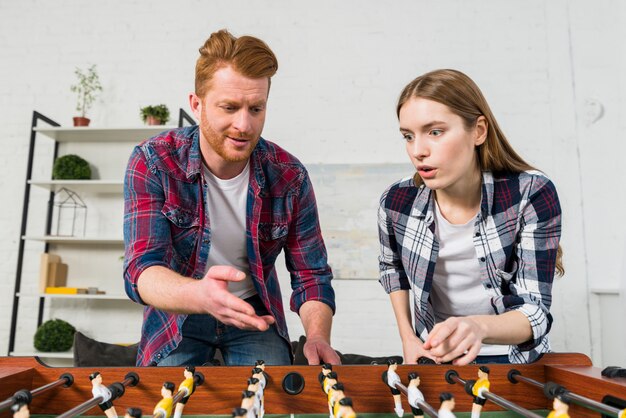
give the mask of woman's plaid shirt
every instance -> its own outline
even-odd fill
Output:
[[[482,172],[482,203],[474,225],[474,243],[484,289],[490,296],[494,315],[513,310],[521,311],[531,323],[533,339],[521,345],[509,346],[509,360],[513,363],[526,363],[534,361],[551,348],[547,336],[552,324],[550,309],[552,298],[551,291],[561,230],[561,210],[556,190],[552,182],[539,171],[502,174]],[[380,281],[386,292],[413,289],[414,299],[414,317],[416,334],[424,341],[434,324],[434,311],[429,299],[439,247],[435,234],[434,213],[434,194],[424,184],[417,188],[411,177],[392,184],[381,196],[378,220],[381,253],[379,259]]]

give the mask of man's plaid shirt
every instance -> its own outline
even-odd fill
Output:
[[[547,335],[552,325],[550,310],[552,298],[551,291],[561,230],[561,210],[554,184],[544,175],[536,170],[520,173],[499,174],[488,172],[482,172],[482,198],[481,207],[474,224],[474,245],[481,272],[481,280],[485,290],[490,296],[494,315],[517,309],[529,319],[534,339],[509,349],[509,360],[513,363],[526,363],[534,361],[551,349]],[[386,292],[413,289],[414,299],[414,319],[416,334],[424,341],[434,325],[434,311],[429,298],[439,247],[435,234],[434,211],[434,194],[424,185],[417,187],[411,177],[392,184],[381,196],[378,220],[381,254],[379,258],[380,281]]]
[[[205,214],[206,184],[203,179],[198,126],[193,126],[164,132],[135,147],[128,164],[124,186],[125,209],[124,222],[125,256],[124,275],[126,292],[133,301],[144,304],[137,288],[137,280],[144,270],[152,266],[166,267],[186,277],[201,279],[206,272],[208,256],[211,246],[211,228]],[[275,267],[276,258],[284,249],[287,268],[290,272],[292,292],[289,307],[297,313],[304,302],[312,300],[321,301],[335,310],[334,293],[331,283],[332,273],[327,261],[327,252],[321,235],[314,192],[307,171],[297,159],[273,143],[260,138],[250,158],[250,175],[246,213],[246,237],[251,277],[258,294],[269,312],[274,316],[279,334],[289,342],[279,283]],[[168,355],[182,339],[180,330],[187,315],[176,315],[146,305],[137,362],[141,366],[153,365]]]

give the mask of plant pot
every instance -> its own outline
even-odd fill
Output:
[[[159,119],[154,116],[147,116],[146,121],[147,125],[162,125],[164,124],[162,120]]]
[[[90,120],[89,118],[83,117],[73,117],[73,122],[75,127],[79,127],[84,126],[84,127],[89,126]]]

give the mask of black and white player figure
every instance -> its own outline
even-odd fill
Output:
[[[264,415],[264,391],[267,383],[265,375],[262,368],[257,367],[252,368],[252,378],[258,379],[259,383],[259,387],[256,393],[256,397],[258,398],[259,402],[259,418],[262,418]]]
[[[124,418],[142,418],[142,410],[139,408],[138,408],[131,407],[126,409],[126,414],[125,412]]]
[[[242,398],[241,407],[247,411],[246,418],[258,418],[258,412],[255,407],[255,393],[245,389],[242,393]]]
[[[13,418],[28,418],[30,417],[30,413],[27,402],[20,401],[18,402],[17,402],[11,406],[11,410]]]
[[[247,390],[251,391],[255,394],[254,399],[254,408],[257,413],[257,417],[260,418],[265,414],[261,412],[261,400],[259,396],[260,392],[262,395],[259,379],[252,377],[247,380],[248,385]]]
[[[408,373],[409,382],[407,388],[407,392],[408,402],[411,407],[412,413],[415,418],[424,418],[424,413],[419,404],[425,402],[423,394],[419,388],[420,383],[420,379],[419,374],[415,372]]]
[[[245,418],[247,417],[247,413],[248,411],[244,408],[239,407],[234,409],[233,408],[232,417],[233,418]]]
[[[90,380],[92,385],[92,393],[95,399],[97,397],[102,397],[102,402],[98,405],[108,418],[117,418],[118,416],[113,405],[112,400],[112,393],[109,388],[102,383],[103,379],[101,373],[96,371],[89,375]]]
[[[447,392],[442,392],[440,395],[440,408],[437,413],[439,418],[456,418],[453,412],[455,405],[455,401],[454,397],[451,393]]]
[[[398,417],[402,417],[404,413],[402,406],[401,399],[401,392],[396,388],[396,384],[401,383],[401,379],[397,372],[397,362],[393,359],[388,359],[388,368],[385,374],[386,383],[390,388],[394,401],[394,410]]]

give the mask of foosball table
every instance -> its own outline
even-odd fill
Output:
[[[480,415],[486,417],[498,417],[521,416],[506,406],[507,402],[535,414],[526,416],[546,416],[552,408],[552,400],[547,393],[555,388],[566,394],[571,402],[569,412],[570,417],[591,417],[612,416],[624,418],[626,405],[626,377],[603,377],[600,369],[592,366],[590,359],[584,355],[573,353],[552,353],[544,355],[537,363],[525,365],[489,364],[489,395]],[[30,414],[58,416],[93,398],[89,376],[95,371],[101,372],[106,384],[116,384],[123,389],[113,403],[120,417],[128,407],[142,408],[144,416],[151,416],[155,406],[161,399],[161,390],[164,381],[179,382],[183,380],[184,367],[119,368],[115,367],[90,368],[49,367],[32,357],[1,357],[0,364],[0,411],[1,417],[11,417],[10,405],[17,391],[30,392],[29,406]],[[321,388],[321,366],[268,366],[264,370],[267,382],[264,391],[264,412],[268,415],[312,415],[329,416],[327,395]],[[205,416],[228,415],[242,403],[242,393],[251,374],[251,367],[196,367],[197,376],[202,376],[184,409],[184,416]],[[434,417],[439,406],[440,393],[451,392],[455,400],[454,414],[458,417],[469,416],[473,401],[470,384],[477,377],[478,365],[421,365],[398,365],[396,371],[404,384],[409,373],[416,372],[420,378],[419,388],[424,395],[425,403],[432,405]],[[352,399],[357,416],[389,418],[396,415],[389,385],[382,379],[388,365],[341,365],[332,367],[347,396]],[[96,404],[81,415],[104,415]],[[411,409],[404,395],[402,401],[406,417],[412,417]]]

